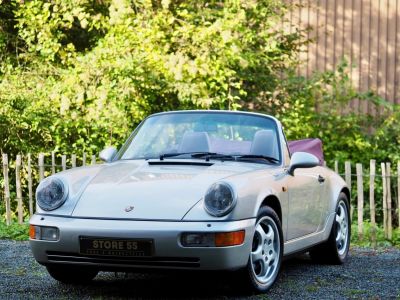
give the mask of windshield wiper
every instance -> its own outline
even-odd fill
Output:
[[[265,160],[271,163],[275,163],[280,161],[279,160],[273,157],[266,156],[262,155],[254,155],[250,154],[244,155],[231,155],[212,152],[180,152],[182,153],[176,152],[178,153],[167,153],[161,154],[159,158],[160,160],[164,160],[164,158],[173,157],[183,155],[189,155],[193,158],[203,158],[203,156],[207,162],[211,159],[231,160],[250,159],[260,159]]]
[[[236,158],[241,159],[260,159],[267,160],[269,162],[274,163],[279,162],[279,159],[277,159],[273,157],[262,155],[258,155],[249,154],[245,155],[237,155]]]
[[[212,152],[178,152],[176,153],[165,153],[160,155],[159,158],[161,160],[163,160],[165,158],[178,156],[183,155],[191,155],[191,157],[196,158],[198,158],[209,155],[218,155],[218,153]]]
[[[218,159],[222,159],[220,160],[229,159],[235,160],[235,156],[233,155],[219,154],[221,153],[204,152],[206,153],[200,153],[192,154],[192,157],[196,158],[200,158],[205,157],[205,160],[208,161],[211,159],[209,158]]]
[[[231,159],[237,161],[243,159],[260,159],[265,160],[271,163],[275,163],[280,161],[279,160],[273,157],[263,155],[259,155],[245,154],[247,155],[235,154],[230,155],[228,154],[210,154],[206,155],[205,154],[207,162],[210,158],[215,159],[223,159],[221,160],[227,159]],[[197,157],[201,157],[199,154]]]

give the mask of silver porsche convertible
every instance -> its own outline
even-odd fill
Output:
[[[242,277],[241,282],[257,292],[265,292],[276,281],[283,258],[296,253],[309,252],[312,259],[333,264],[342,264],[348,255],[350,232],[349,206],[350,194],[345,182],[331,170],[323,166],[316,156],[305,151],[290,152],[281,124],[275,117],[255,113],[224,111],[178,111],[154,114],[145,119],[134,131],[119,151],[111,147],[102,151],[100,155],[105,164],[77,168],[58,173],[43,180],[36,190],[37,211],[30,221],[30,245],[35,259],[46,267],[52,277],[64,283],[78,283],[90,281],[101,271],[144,272],[149,269],[228,270]]]

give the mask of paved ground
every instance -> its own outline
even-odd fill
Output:
[[[391,248],[377,251],[369,249],[352,248],[350,258],[344,266],[333,266],[319,265],[312,263],[307,255],[285,262],[278,281],[272,289],[266,295],[246,295],[234,286],[220,274],[211,274],[207,273],[171,275],[149,274],[145,275],[131,274],[127,276],[122,273],[100,273],[90,286],[71,286],[60,284],[47,275],[45,268],[37,264],[31,256],[28,242],[0,241],[0,299],[125,299],[129,298],[142,299],[156,298],[160,299],[206,299],[317,299],[395,299],[400,300],[400,250]]]

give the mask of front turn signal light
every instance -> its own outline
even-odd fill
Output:
[[[34,225],[30,225],[29,230],[29,235],[30,239],[37,240],[55,241],[59,240],[59,229],[55,227],[40,226]]]
[[[36,226],[32,225],[30,225],[29,228],[29,235],[30,239],[36,239],[37,236],[36,231]]]
[[[183,233],[181,237],[181,242],[182,246],[187,247],[223,247],[234,246],[243,244],[245,236],[245,230],[239,230],[241,231],[229,232],[201,232]]]
[[[231,232],[217,233],[215,235],[215,246],[218,247],[223,247],[239,245],[243,244],[245,236],[245,232],[244,230],[240,230],[240,231]]]

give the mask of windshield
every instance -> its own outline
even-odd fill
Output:
[[[277,163],[281,160],[279,142],[276,123],[272,118],[242,113],[216,112],[180,112],[178,113],[168,113],[151,116],[145,120],[124,145],[119,154],[119,159],[146,159],[170,157],[179,158],[187,158],[200,157],[199,154],[233,156],[261,156],[274,159]],[[189,154],[198,154],[196,156]]]

